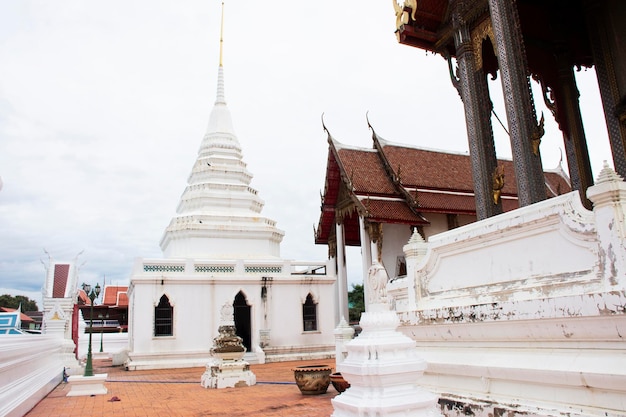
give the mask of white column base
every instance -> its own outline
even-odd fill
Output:
[[[442,417],[436,396],[418,386],[417,382],[426,368],[426,362],[418,356],[414,341],[396,330],[399,323],[396,313],[388,310],[386,305],[378,304],[371,304],[368,311],[362,314],[360,323],[363,329],[362,333],[346,345],[348,357],[337,365],[337,369],[351,385],[347,390],[331,400],[334,410],[332,417],[403,417],[407,416],[424,417]]]
[[[92,376],[70,376],[68,379],[68,384],[70,389],[66,396],[81,396],[102,395],[107,394],[108,390],[104,385],[108,374],[96,374]]]

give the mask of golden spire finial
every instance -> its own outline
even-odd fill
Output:
[[[222,67],[223,65],[223,36],[224,16],[224,1],[222,1],[221,19],[220,38],[220,49],[219,62],[219,66]]]

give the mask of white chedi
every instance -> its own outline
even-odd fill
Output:
[[[334,411],[331,417],[347,417],[388,416],[392,417],[409,416],[438,417],[442,416],[437,404],[437,396],[419,387],[417,383],[427,366],[416,350],[414,341],[397,330],[400,323],[396,313],[389,309],[386,294],[387,275],[384,268],[376,261],[369,270],[367,284],[370,303],[366,312],[361,315],[360,325],[363,329],[359,336],[346,345],[348,354],[344,361],[337,364],[337,369],[350,384],[350,388],[332,400]]]

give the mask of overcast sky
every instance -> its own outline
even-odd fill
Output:
[[[0,293],[25,294],[40,301],[48,253],[56,261],[70,261],[78,256],[79,282],[127,284],[135,257],[161,257],[159,241],[176,208],[206,128],[216,92],[221,4],[220,0],[62,0],[0,1],[0,178]],[[239,0],[226,3],[224,38],[225,92],[245,161],[254,176],[252,183],[266,203],[263,215],[275,220],[286,234],[281,247],[282,258],[319,261],[327,258],[327,248],[314,245],[313,228],[318,222],[328,146],[320,115],[335,138],[345,144],[372,147],[365,113],[379,135],[393,142],[460,152],[468,151],[462,104],[448,77],[447,63],[439,56],[396,43],[394,10],[390,1],[372,0],[357,2],[322,0],[312,2]],[[594,71],[577,73],[594,177],[606,158],[612,166]],[[562,138],[539,95],[535,95],[538,107],[546,113],[547,131],[541,146],[544,168],[555,168],[559,163]],[[510,158],[510,146],[504,130],[493,120],[498,156]],[[505,122],[499,78],[490,84],[496,111]],[[349,252],[351,283],[360,281],[358,251]]]

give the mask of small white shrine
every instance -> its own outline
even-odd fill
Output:
[[[388,276],[383,266],[374,260],[365,284],[368,288],[368,300],[367,311],[362,314],[360,324],[363,330],[360,335],[346,345],[348,356],[337,364],[337,369],[351,385],[346,391],[332,399],[334,410],[332,417],[391,416],[405,416],[442,417],[437,403],[438,397],[419,386],[419,380],[427,366],[417,350],[415,341],[397,330],[400,322],[396,312],[391,310],[387,301],[386,291]]]
[[[207,364],[205,373],[201,376],[201,385],[206,388],[230,388],[256,385],[256,375],[250,370],[249,363],[243,359],[246,350],[243,345],[241,337],[236,335],[236,329],[234,321],[234,312],[232,304],[226,302],[221,310],[221,323],[218,330],[219,334],[214,340],[214,344],[211,350],[212,360]]]
[[[263,201],[251,186],[252,174],[247,170],[225,98],[221,46],[216,100],[209,119],[208,127],[175,215],[166,229],[161,242],[163,259],[138,259],[133,269],[128,292],[129,302],[129,353],[125,365],[128,370],[204,366],[212,359],[210,350],[218,333],[221,306],[228,302],[233,305],[236,332],[246,349],[245,360],[252,364],[268,361],[326,358],[334,356],[335,298],[335,262],[298,262],[280,259],[280,244],[285,233],[276,227],[276,221],[262,217]]]
[[[62,340],[62,353],[65,371],[69,375],[82,374],[82,369],[75,355],[76,343],[78,339],[78,312],[74,310],[77,300],[78,270],[75,262],[56,262],[50,257],[48,264],[44,264],[46,271],[45,283],[42,289],[43,312],[42,333],[56,336]]]

